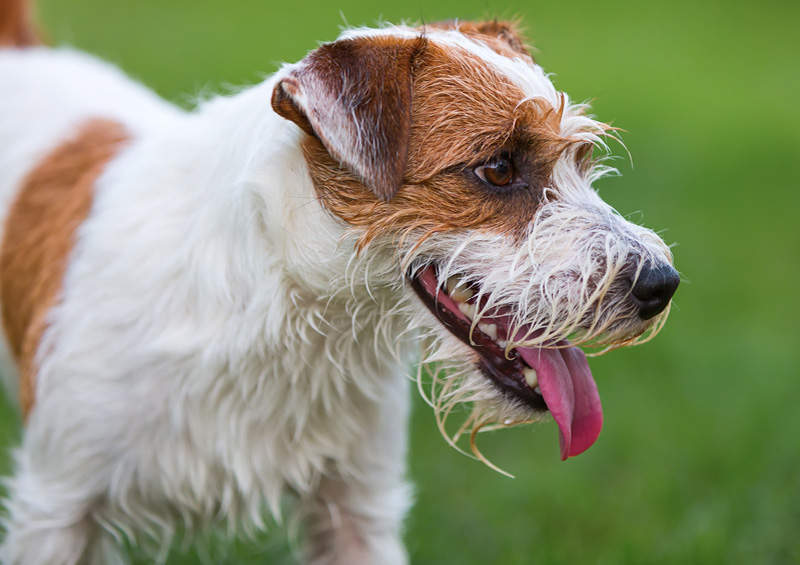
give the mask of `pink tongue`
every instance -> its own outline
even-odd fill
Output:
[[[554,348],[529,348],[517,347],[516,349],[527,364],[536,370],[540,389],[546,404],[558,426],[562,460],[578,455],[590,447],[596,440],[601,430],[603,421],[601,402],[584,353],[578,347]]]

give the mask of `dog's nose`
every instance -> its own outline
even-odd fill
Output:
[[[677,288],[680,281],[680,276],[674,268],[665,263],[654,267],[649,264],[643,267],[636,282],[632,288],[632,296],[639,309],[639,317],[644,320],[654,317],[665,309]]]

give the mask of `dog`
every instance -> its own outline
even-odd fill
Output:
[[[627,221],[600,198],[591,183],[611,170],[602,158],[615,131],[557,89],[531,55],[514,22],[447,22],[349,30],[258,84],[231,96],[214,98],[188,112],[171,105],[106,63],[74,50],[39,46],[22,0],[6,0],[0,19],[0,206],[3,222],[0,256],[0,294],[10,389],[19,402],[25,430],[8,490],[0,559],[7,565],[123,563],[119,539],[147,546],[161,562],[176,532],[198,532],[222,524],[236,532],[263,528],[267,517],[280,517],[287,496],[302,527],[303,561],[318,564],[406,564],[400,529],[412,498],[404,464],[412,362],[418,362],[417,386],[434,409],[441,432],[453,446],[467,433],[475,456],[477,430],[538,420],[549,413],[558,426],[562,459],[591,447],[602,428],[602,407],[582,346],[609,349],[643,342],[662,328],[679,279],[669,247],[652,231]],[[472,407],[455,432],[447,417],[462,403]]]

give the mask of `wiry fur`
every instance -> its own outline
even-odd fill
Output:
[[[473,427],[531,419],[531,410],[501,395],[475,368],[473,352],[445,330],[409,290],[406,275],[435,260],[449,274],[479,283],[489,304],[512,305],[517,321],[547,329],[522,341],[533,344],[568,336],[603,345],[629,343],[653,325],[637,320],[618,281],[622,273],[651,259],[668,260],[670,253],[657,236],[624,220],[599,198],[590,185],[606,169],[587,165],[581,144],[598,145],[607,129],[570,102],[529,59],[507,57],[455,31],[427,30],[426,41],[470,55],[523,93],[514,105],[541,99],[557,112],[558,137],[579,140],[560,151],[540,207],[518,229],[503,231],[479,226],[438,231],[400,224],[364,239],[368,227],[349,224],[326,206],[308,168],[305,133],[268,109],[273,88],[295,68],[289,65],[260,85],[185,113],[153,98],[116,71],[82,54],[61,50],[0,51],[0,78],[13,77],[14,88],[0,90],[0,164],[15,164],[0,176],[0,199],[8,203],[25,171],[77,125],[97,112],[124,125],[132,140],[98,178],[91,213],[78,231],[58,304],[52,311],[39,351],[36,396],[10,488],[0,560],[9,565],[121,562],[114,536],[154,545],[159,559],[178,530],[195,531],[223,523],[233,530],[263,527],[266,514],[280,519],[281,500],[289,494],[302,521],[309,563],[400,564],[407,561],[399,535],[410,498],[404,467],[410,362],[423,341],[423,360],[440,370],[428,395],[442,426],[456,402],[472,402],[476,409],[466,424]],[[419,30],[392,28],[345,31],[344,38],[375,36],[417,38]],[[116,99],[103,96],[110,89],[125,93]],[[22,149],[6,150],[23,137]]]

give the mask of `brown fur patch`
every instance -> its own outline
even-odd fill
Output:
[[[30,5],[28,0],[0,0],[0,46],[7,46],[22,47],[35,45],[39,43],[36,32],[32,23]]]
[[[36,166],[25,178],[6,219],[0,256],[0,294],[2,301],[2,319],[5,331],[20,372],[20,399],[23,413],[26,417],[33,405],[35,393],[35,358],[47,321],[47,315],[58,299],[64,274],[73,245],[75,231],[87,216],[92,202],[94,184],[106,165],[127,138],[124,128],[116,122],[98,119],[86,123],[74,138],[61,144]]]
[[[324,206],[347,223],[362,230],[361,248],[379,235],[391,234],[401,238],[416,233],[422,238],[441,231],[477,228],[516,235],[524,232],[542,201],[542,190],[549,181],[555,161],[573,141],[560,136],[561,111],[538,99],[519,104],[525,97],[521,89],[470,54],[454,48],[444,48],[430,42],[416,60],[408,157],[403,186],[389,202],[379,201],[348,171],[331,158],[316,138],[308,138],[303,146],[313,182]],[[516,167],[524,170],[528,188],[519,190],[495,190],[481,183],[472,173],[472,168],[491,158],[503,149],[514,154]]]

